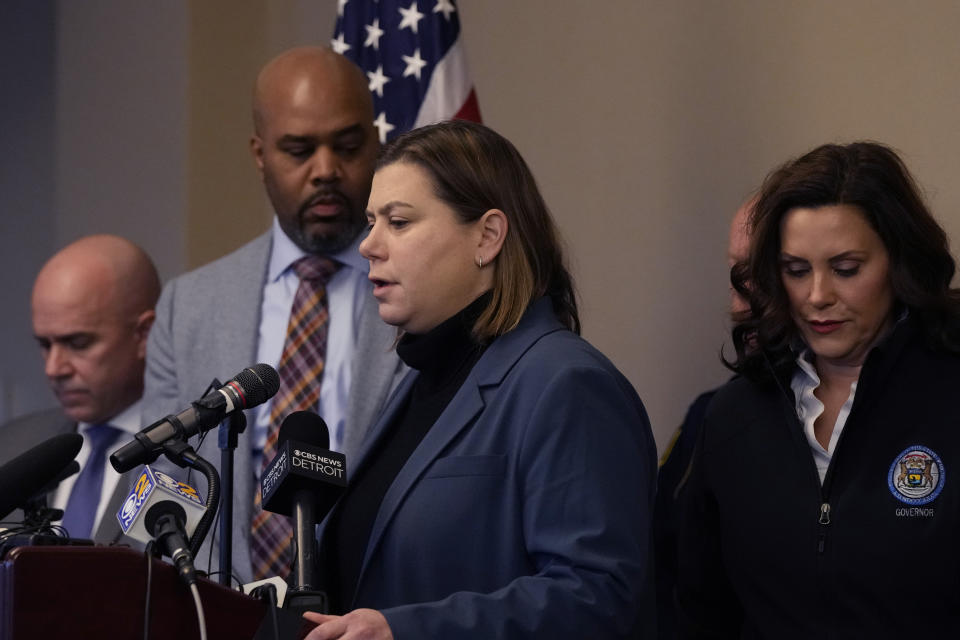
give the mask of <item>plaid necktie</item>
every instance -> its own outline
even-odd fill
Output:
[[[270,416],[270,428],[263,452],[261,474],[276,455],[279,427],[284,417],[295,411],[316,409],[319,398],[324,364],[329,314],[327,309],[326,284],[338,267],[336,263],[324,257],[309,255],[298,260],[291,266],[300,279],[291,310],[283,352],[277,368],[280,380],[280,388],[273,400]],[[259,489],[255,496],[250,545],[254,577],[260,579],[272,576],[286,577],[290,570],[293,556],[291,523],[288,517],[261,510],[261,495]]]
[[[94,522],[101,496],[104,477],[107,452],[115,442],[122,432],[108,424],[94,424],[87,429],[86,434],[91,449],[87,461],[75,482],[68,501],[61,524],[70,534],[71,538],[92,538]]]

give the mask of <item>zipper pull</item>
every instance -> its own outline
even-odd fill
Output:
[[[829,503],[825,502],[821,504],[818,523],[822,525],[826,525],[830,524],[830,507]],[[821,554],[824,552],[826,535],[825,530],[821,530],[818,536],[818,553]]]

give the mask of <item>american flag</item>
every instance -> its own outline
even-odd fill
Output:
[[[382,143],[409,129],[454,118],[481,121],[479,109],[465,57],[456,5],[452,0],[338,0],[338,17],[331,47],[360,66],[368,77],[376,115],[375,123]]]

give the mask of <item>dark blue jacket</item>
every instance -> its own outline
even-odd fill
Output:
[[[430,638],[487,639],[535,638],[560,639],[652,637],[655,622],[650,551],[656,465],[655,448],[645,410],[632,386],[601,353],[558,323],[548,300],[542,299],[530,307],[517,328],[494,341],[388,489],[373,525],[351,608],[374,608],[383,612],[397,640]],[[353,468],[359,470],[378,437],[390,426],[411,388],[415,371],[402,383],[373,430]]]
[[[709,406],[689,477],[683,489],[684,514],[679,543],[680,575],[679,594],[685,638],[890,638],[955,636],[960,628],[960,418],[960,357],[929,349],[909,318],[883,343],[871,351],[862,369],[852,409],[835,449],[823,486],[796,412],[788,378],[761,384],[741,377],[719,390]]]

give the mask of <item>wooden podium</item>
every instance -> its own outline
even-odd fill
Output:
[[[0,640],[20,640],[63,637],[80,638],[143,639],[148,560],[143,553],[120,547],[38,546],[14,548],[0,564]],[[193,599],[171,565],[151,558],[150,640],[184,640],[199,639],[198,623]],[[198,587],[206,619],[208,638],[250,640],[256,635],[267,610],[263,602],[199,577]]]

